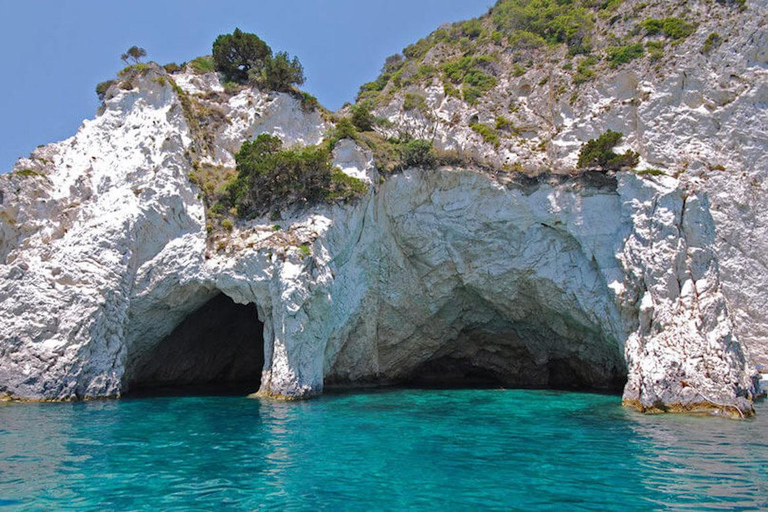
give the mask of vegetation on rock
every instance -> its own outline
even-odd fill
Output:
[[[291,60],[286,52],[279,52],[265,61],[261,76],[257,81],[266,86],[269,90],[285,92],[290,92],[294,85],[302,85],[304,81],[303,67],[296,56]]]
[[[304,81],[303,67],[296,56],[292,60],[286,52],[279,52],[273,56],[271,48],[255,34],[246,33],[237,28],[232,34],[219,35],[213,43],[213,63],[216,71],[220,72],[226,82],[244,83],[248,82],[264,86],[271,90],[280,91],[291,91],[294,85],[301,85]]]
[[[496,130],[491,126],[479,123],[474,123],[469,126],[473,129],[472,130],[479,134],[483,139],[487,143],[491,144],[497,147],[500,145],[500,139],[498,134]]]
[[[377,79],[361,86],[357,102],[370,101],[374,109],[388,102],[398,93],[407,87],[407,93],[418,94],[414,86],[426,87],[434,84],[436,79],[443,83],[444,95],[461,99],[473,106],[498,85],[505,67],[513,70],[510,74],[514,77],[521,77],[537,66],[536,54],[564,45],[569,55],[587,54],[587,59],[572,77],[575,84],[583,83],[595,76],[599,57],[593,54],[596,38],[605,35],[597,32],[600,18],[607,19],[620,7],[622,0],[498,0],[488,13],[480,18],[443,27],[387,59]],[[638,42],[627,41],[623,46],[617,45],[614,38],[612,54],[608,55],[608,62],[614,66],[627,62],[644,54],[644,47]],[[689,25],[667,21],[664,26],[673,38],[684,32]]]
[[[351,121],[355,128],[362,131],[372,131],[376,120],[371,111],[371,106],[369,102],[361,102],[351,107]]]
[[[103,101],[109,88],[115,83],[115,80],[108,80],[97,84],[96,88],[96,92],[99,100]]]
[[[644,30],[647,35],[653,35],[662,34],[671,39],[676,40],[684,39],[696,31],[696,24],[686,22],[685,20],[675,17],[667,17],[662,19],[656,19],[652,18],[644,20],[639,27]]]
[[[225,81],[240,82],[246,82],[249,78],[249,72],[255,68],[259,73],[264,66],[266,61],[272,54],[271,48],[255,34],[244,33],[237,27],[232,34],[218,35],[213,44],[213,60],[216,70],[222,74]]]
[[[614,47],[610,47],[607,49],[608,59],[612,68],[615,68],[622,64],[627,63],[644,55],[644,48],[641,42],[628,45]]]
[[[617,154],[612,150],[618,145],[624,134],[609,130],[597,138],[589,140],[580,150],[578,160],[578,167],[582,169],[619,170],[623,168],[633,168],[639,163],[639,156],[636,152],[629,150],[622,154]]]
[[[450,61],[442,66],[445,82],[454,86],[461,85],[463,96],[468,103],[473,104],[486,92],[495,86],[497,81],[495,77],[488,73],[494,60],[492,56],[482,55],[484,56],[466,56],[454,61]]]
[[[177,64],[174,62],[163,65],[164,70],[168,73],[173,74],[178,73],[182,71],[182,67]]]
[[[281,139],[267,134],[262,134],[252,141],[245,141],[236,156],[238,176],[226,186],[228,206],[234,208],[240,217],[252,217],[275,211],[292,205],[304,203],[310,204],[325,200],[336,200],[353,198],[365,192],[366,188],[364,184],[355,178],[350,177],[333,168],[328,148],[322,145],[283,149]]]
[[[203,74],[208,73],[215,71],[215,65],[212,57],[208,56],[201,56],[203,57],[198,57],[192,60],[189,64],[194,72],[199,74]]]
[[[709,34],[702,48],[702,53],[707,54],[711,52],[715,48],[722,44],[722,37],[716,32],[714,32]]]
[[[121,59],[127,64],[129,59],[135,63],[133,64],[139,63],[141,58],[146,57],[147,53],[145,49],[137,46],[131,46],[126,52],[121,55]]]
[[[404,96],[403,109],[404,111],[418,110],[424,113],[427,109],[426,98],[423,94],[417,93],[406,92]]]
[[[436,160],[435,152],[432,143],[428,141],[419,139],[416,139],[402,143],[402,149],[401,147],[403,165],[406,167],[420,167],[429,168],[434,167]]]
[[[580,84],[591,80],[595,75],[594,67],[598,62],[597,58],[593,56],[587,56],[581,60],[577,66],[576,73],[573,78],[574,84]]]
[[[498,2],[494,8],[492,18],[499,31],[512,35],[517,31],[525,31],[544,40],[550,44],[565,43],[572,54],[587,53],[591,50],[591,32],[594,24],[592,11],[590,10],[591,2],[552,0],[508,0]]]

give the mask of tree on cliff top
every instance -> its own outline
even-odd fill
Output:
[[[138,63],[142,57],[146,57],[147,53],[145,49],[137,46],[131,46],[127,51],[127,52],[121,55],[121,59],[128,65],[128,58],[133,59],[134,63]]]
[[[233,82],[244,83],[249,82],[262,85],[271,90],[289,92],[294,85],[301,85],[304,81],[303,68],[297,57],[290,59],[287,53],[279,52],[273,56],[271,48],[255,34],[245,33],[238,28],[231,34],[219,35],[213,43],[213,59],[216,71],[220,72],[226,82]]]
[[[300,85],[304,83],[303,67],[296,56],[291,60],[286,52],[278,52],[275,56],[267,59],[265,63],[260,81],[271,90],[287,92],[290,91],[293,85]]]
[[[232,34],[219,35],[213,43],[213,57],[216,70],[223,73],[225,81],[244,83],[249,79],[249,70],[254,69],[259,72],[263,69],[266,60],[270,58],[272,54],[271,48],[255,34],[244,33],[237,27]]]

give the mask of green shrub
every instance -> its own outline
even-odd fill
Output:
[[[213,60],[216,71],[223,74],[225,81],[230,81],[244,83],[249,79],[249,71],[254,67],[260,72],[266,61],[272,54],[271,48],[255,34],[244,33],[237,27],[232,34],[219,35],[213,43]]]
[[[100,101],[103,101],[108,90],[115,82],[115,80],[108,80],[97,84],[96,89],[96,93]]]
[[[291,91],[294,85],[302,85],[304,81],[303,67],[296,56],[291,60],[286,52],[278,52],[272,57],[268,56],[265,61],[261,73],[260,82],[270,90],[286,92]],[[255,76],[255,68],[250,71],[251,78]]]
[[[196,58],[189,63],[195,73],[202,74],[212,72],[216,70],[214,62],[212,58],[208,56],[204,56]]]
[[[457,98],[461,98],[461,91],[449,81],[445,81],[443,84],[444,90],[444,95]]]
[[[402,162],[407,167],[417,167],[430,168],[435,165],[435,154],[433,146],[430,141],[419,139],[415,139],[405,143],[402,148]]]
[[[375,81],[364,84],[359,88],[357,99],[359,102],[368,97],[375,96],[379,92],[383,90],[390,81],[392,74],[387,72],[379,76]]]
[[[508,38],[508,45],[514,50],[532,50],[546,45],[546,40],[539,35],[525,30],[515,30]]]
[[[334,168],[331,174],[331,181],[329,189],[326,193],[325,199],[331,201],[348,200],[362,195],[367,192],[367,185],[361,180],[346,174],[338,168]]]
[[[481,71],[475,68],[473,68],[465,75],[463,83],[478,88],[483,91],[488,91],[496,85],[496,78]]]
[[[608,58],[611,68],[616,68],[622,64],[627,63],[635,59],[642,57],[644,53],[644,46],[640,43],[636,43],[628,45],[607,48]]]
[[[172,74],[182,71],[182,67],[175,63],[168,63],[163,66],[163,67],[167,73]]]
[[[424,57],[429,50],[434,46],[434,42],[430,41],[427,37],[423,39],[421,39],[415,43],[408,46],[402,52],[404,56],[410,59],[414,59],[419,60]]]
[[[508,119],[503,116],[496,116],[495,126],[496,130],[501,131],[507,132],[515,135],[519,135],[519,130],[512,121]]]
[[[707,38],[702,48],[702,53],[706,54],[710,52],[715,48],[722,44],[722,37],[716,32],[712,32]]]
[[[650,18],[640,22],[639,28],[645,31],[646,35],[656,35],[662,32],[663,26],[663,21],[660,19]]]
[[[376,119],[371,110],[371,105],[369,101],[363,101],[351,107],[351,121],[358,130],[363,131],[369,131],[373,130]]]
[[[460,24],[459,26],[461,35],[465,36],[471,39],[474,39],[480,36],[483,32],[483,28],[480,20],[476,19],[471,19]]]
[[[300,100],[302,110],[305,112],[311,112],[319,108],[319,103],[316,97],[306,92],[300,92],[299,100]]]
[[[329,131],[328,138],[328,146],[331,151],[339,141],[346,138],[356,139],[357,132],[356,128],[351,119],[344,117],[339,120],[333,128]]]
[[[248,82],[257,83],[272,91],[291,92],[294,86],[304,84],[304,78],[303,67],[296,57],[290,58],[286,52],[278,52],[273,56],[271,48],[255,34],[245,33],[236,28],[232,34],[219,35],[213,43],[213,51],[212,64],[216,71],[221,73],[225,82],[234,82],[242,84]]]
[[[307,257],[311,254],[310,247],[306,244],[302,244],[298,246],[298,248],[302,256],[303,257]]]
[[[462,94],[463,98],[468,104],[473,105],[477,104],[479,99],[483,96],[484,92],[480,89],[476,87],[465,85],[462,90]]]
[[[224,219],[221,223],[222,228],[226,230],[227,231],[232,231],[234,227],[234,224],[232,220],[228,219]]]
[[[357,179],[339,176],[339,170],[332,168],[329,149],[323,145],[284,149],[279,138],[266,134],[262,134],[252,141],[246,141],[236,155],[237,177],[226,186],[226,200],[229,206],[235,208],[239,216],[250,217],[276,211],[280,208],[296,204],[307,204],[323,200],[349,199],[365,192],[365,186]]]
[[[658,176],[665,175],[665,173],[659,169],[649,168],[650,169],[645,169],[636,171],[636,174],[641,175],[645,175]]]
[[[492,57],[484,55],[482,56],[466,56],[456,60],[443,64],[442,69],[448,79],[455,83],[461,83],[467,75],[474,73],[474,74],[483,73],[484,69],[492,64],[494,60]]]
[[[149,64],[143,63],[137,63],[128,66],[124,68],[118,72],[118,76],[129,80],[150,70]]]
[[[480,135],[486,143],[492,144],[497,148],[500,144],[500,139],[495,129],[491,126],[479,123],[474,123],[470,125],[471,129]]]
[[[592,79],[595,74],[594,67],[599,60],[593,56],[589,56],[582,59],[578,64],[576,73],[573,78],[574,84],[581,84]]]
[[[406,111],[410,111],[416,109],[423,112],[427,109],[426,99],[423,94],[416,93],[406,92],[404,98],[403,109]]]
[[[23,177],[45,177],[45,174],[41,172],[28,168],[23,168],[13,172],[13,175]]]
[[[667,17],[662,19],[649,18],[640,23],[640,27],[648,35],[655,35],[662,33],[667,37],[671,39],[678,40],[684,39],[695,32],[697,24],[689,23],[680,18],[672,17]]]
[[[524,31],[533,34],[550,43],[565,43],[577,53],[583,53],[588,45],[588,39],[594,24],[592,19],[593,13],[580,2],[557,0],[504,0],[497,3],[492,10],[492,18],[498,30],[512,35],[517,31]]]
[[[695,23],[690,23],[678,18],[665,18],[662,31],[669,38],[676,40],[684,39],[695,32],[697,27]]]
[[[141,58],[146,57],[147,53],[145,49],[137,46],[131,46],[125,53],[121,55],[121,58],[127,65],[129,57],[132,61],[133,59],[134,64],[139,63]]]
[[[611,12],[609,11],[615,11],[623,2],[623,0],[604,0],[599,2],[598,2],[600,10]]]
[[[238,177],[227,187],[230,204],[237,208],[239,216],[249,216],[262,214],[281,206],[301,202],[310,202],[323,198],[330,184],[331,167],[329,151],[320,146],[283,150],[282,143],[279,138],[266,134],[261,134],[253,141],[246,141],[236,155]]]
[[[444,82],[455,83],[455,84],[462,83],[464,100],[471,104],[475,104],[482,95],[496,85],[496,78],[483,70],[495,60],[492,57],[483,55],[484,56],[466,56],[456,60],[445,63],[442,67],[444,75]]]
[[[526,69],[518,64],[519,63],[515,63],[513,69],[513,73],[512,73],[514,77],[518,77],[522,76],[526,73]]]
[[[582,146],[578,159],[578,167],[583,169],[588,168],[598,168],[604,170],[618,170],[624,168],[633,168],[639,163],[639,155],[631,150],[621,154],[614,153],[613,149],[620,141],[624,134],[609,130],[596,139],[592,139]]]
[[[664,43],[660,41],[649,41],[646,45],[647,50],[651,61],[657,61],[662,59],[664,55]]]
[[[401,69],[405,62],[405,59],[403,55],[398,53],[399,54],[394,54],[387,57],[381,71],[382,75],[387,73],[391,74],[396,72]]]
[[[439,71],[434,66],[428,65],[421,65],[415,73],[402,83],[403,86],[423,81],[424,80],[432,77]]]

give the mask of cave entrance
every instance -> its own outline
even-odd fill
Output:
[[[523,388],[620,392],[627,381],[626,365],[617,342],[598,329],[539,306],[537,313],[513,321],[485,307],[481,319],[475,314],[469,314],[473,321],[461,322],[462,326],[440,344],[438,350],[403,374],[400,381],[403,386],[423,388]]]
[[[263,324],[258,318],[256,304],[240,305],[221,293],[191,313],[167,336],[141,355],[133,366],[126,384],[129,396],[138,396],[176,394],[245,394],[258,391],[264,362]]]

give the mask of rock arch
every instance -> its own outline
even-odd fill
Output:
[[[264,361],[263,323],[259,320],[256,304],[238,304],[223,293],[216,293],[210,299],[184,316],[180,323],[167,335],[128,352],[122,390],[129,393],[155,393],[165,388],[184,388],[205,391],[212,389],[237,391],[245,393],[255,391],[259,388]]]

